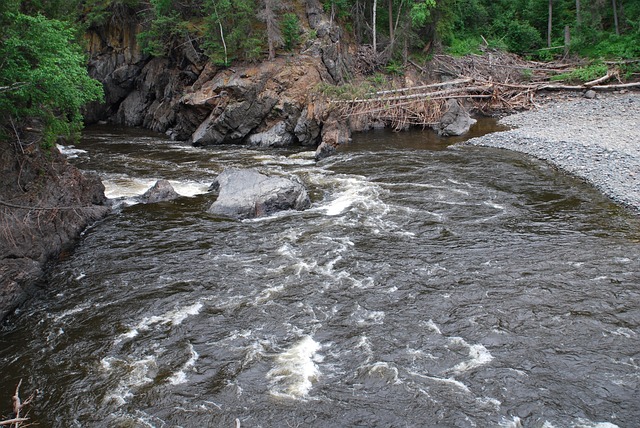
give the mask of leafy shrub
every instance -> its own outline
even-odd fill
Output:
[[[448,53],[454,56],[462,56],[474,53],[479,53],[481,52],[479,48],[483,42],[481,38],[477,36],[472,36],[460,39],[456,38],[451,40],[450,45],[447,50]]]
[[[515,53],[522,54],[533,51],[542,45],[542,38],[539,32],[532,26],[528,23],[517,20],[513,20],[508,23],[506,31],[505,43],[510,51]]]
[[[552,77],[552,80],[564,80],[575,83],[582,83],[594,80],[607,74],[608,68],[605,64],[598,62],[585,67],[580,67],[572,71],[572,72],[560,74]]]
[[[44,145],[51,145],[59,136],[75,138],[82,127],[81,109],[87,102],[99,100],[103,97],[102,84],[88,76],[86,68],[86,59],[78,45],[70,42],[74,39],[74,30],[60,21],[48,19],[41,15],[30,16],[19,13],[4,12],[0,18],[3,24],[0,30],[0,59],[0,120],[1,124],[30,117],[41,118],[44,123]]]
[[[283,17],[281,28],[284,45],[285,49],[292,50],[299,43],[300,39],[300,26],[298,16],[294,13],[286,13]]]

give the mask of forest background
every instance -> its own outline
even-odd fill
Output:
[[[42,121],[45,131],[44,144],[51,144],[58,136],[76,136],[82,126],[81,107],[88,102],[101,99],[101,85],[87,76],[83,37],[87,30],[135,18],[139,28],[138,42],[147,55],[171,57],[178,47],[189,46],[219,66],[228,66],[236,62],[271,60],[277,54],[294,52],[316,36],[303,21],[306,2],[319,0],[100,0],[5,0],[0,5],[0,117],[5,136],[34,117]],[[341,29],[342,37],[369,55],[375,73],[401,74],[407,63],[426,64],[434,53],[464,55],[494,49],[512,52],[530,59],[544,61],[571,54],[591,59],[589,65],[578,71],[585,80],[598,75],[603,60],[623,61],[640,57],[640,0],[326,0],[320,2],[333,23]],[[624,70],[628,77],[638,73],[638,66],[632,62]]]

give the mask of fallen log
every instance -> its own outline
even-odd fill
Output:
[[[485,85],[481,86],[477,86],[455,88],[439,91],[430,92],[390,97],[382,97],[366,99],[343,100],[331,101],[335,104],[354,104],[378,102],[403,101],[413,99],[428,99],[434,96],[439,96],[447,94],[452,94],[462,92],[467,92],[472,93],[483,92],[491,89],[491,85]]]
[[[609,80],[614,76],[617,74],[615,73],[607,73],[606,75],[594,80],[587,82],[583,84],[584,86],[589,87],[595,86],[605,82]]]
[[[573,91],[589,89],[604,91],[613,90],[626,89],[631,88],[640,87],[640,82],[633,82],[629,83],[606,85],[599,85],[588,87],[584,85],[546,85],[540,86],[533,89],[540,90],[573,90]]]

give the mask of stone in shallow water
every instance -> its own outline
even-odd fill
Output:
[[[476,120],[472,118],[460,103],[456,99],[452,99],[447,102],[448,111],[442,116],[440,123],[435,127],[438,134],[442,136],[458,136],[467,133],[472,125],[476,123]]]
[[[174,189],[170,183],[166,180],[158,180],[153,186],[142,195],[139,197],[140,202],[145,203],[155,203],[164,201],[168,201],[181,197]]]
[[[301,210],[310,207],[310,200],[305,187],[299,182],[292,179],[281,177],[269,177],[251,169],[234,169],[225,170],[219,175],[211,186],[212,191],[219,190],[218,198],[208,209],[209,213],[238,219],[251,218],[269,215],[279,211],[292,209]]]

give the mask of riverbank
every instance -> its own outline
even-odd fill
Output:
[[[640,212],[640,93],[635,92],[623,94],[600,94],[594,99],[581,98],[568,101],[548,101],[537,109],[518,113],[501,119],[500,123],[514,128],[509,130],[490,134],[469,140],[465,144],[506,149],[525,153],[545,161],[588,182],[618,203]]]

